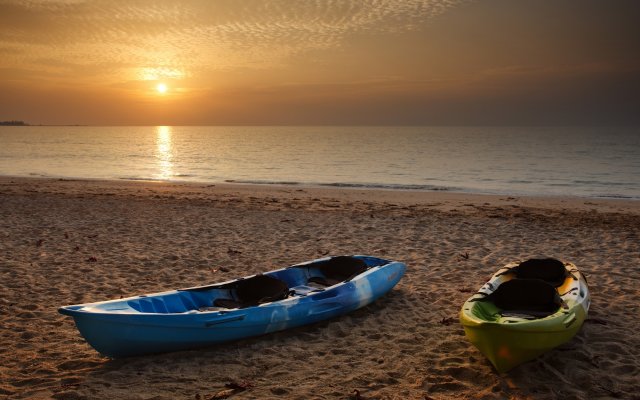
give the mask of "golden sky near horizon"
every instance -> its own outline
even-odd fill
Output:
[[[290,0],[96,1],[71,0],[0,0],[0,118],[48,124],[415,124],[639,124],[640,54],[640,1],[462,0],[390,0],[386,1]]]

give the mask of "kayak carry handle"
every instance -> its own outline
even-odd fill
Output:
[[[571,313],[570,315],[563,320],[563,323],[567,329],[569,327],[575,322],[576,322],[576,315],[575,313]]]
[[[242,314],[240,315],[235,315],[208,321],[205,322],[205,327],[209,327],[225,323],[237,321],[244,320],[245,316],[246,315]]]
[[[320,303],[311,307],[307,314],[308,316],[313,315],[318,315],[333,312],[341,309],[345,306],[341,303],[337,302],[330,302],[326,303]]]

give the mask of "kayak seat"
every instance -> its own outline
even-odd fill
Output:
[[[232,299],[223,298],[219,298],[214,300],[213,305],[215,307],[219,307],[231,309],[238,308],[242,307],[240,303]]]
[[[557,259],[549,258],[544,259],[530,259],[521,263],[517,266],[511,269],[510,271],[515,273],[517,279],[540,279],[550,284],[554,287],[558,287],[562,285],[568,276],[568,273],[563,263]]]
[[[491,301],[506,314],[520,314],[529,315],[538,318],[542,318],[554,314],[562,306],[562,301],[556,289],[550,284],[540,279],[513,279],[503,283],[492,293],[479,301]]]
[[[308,283],[314,283],[323,286],[331,286],[343,282],[348,281],[367,270],[368,268],[367,264],[361,259],[349,256],[338,256],[313,264],[316,269],[323,276],[313,276],[308,279]]]
[[[232,308],[242,308],[254,306],[261,304],[286,299],[289,295],[290,291],[288,286],[284,281],[268,275],[264,275],[260,274],[252,277],[238,280],[218,287],[222,289],[229,289],[230,298],[218,298],[213,301],[213,306],[217,307]]]
[[[288,297],[289,293],[288,285],[282,280],[266,275],[256,275],[256,276],[238,281],[235,290],[235,294],[236,300],[240,303],[241,307],[255,306],[260,304],[284,299]]]

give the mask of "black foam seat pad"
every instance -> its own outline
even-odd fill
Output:
[[[530,259],[521,263],[510,271],[515,273],[517,278],[522,279],[539,279],[544,281],[555,287],[561,286],[567,278],[568,273],[563,263],[557,259],[549,258],[544,259]]]
[[[562,301],[556,289],[550,284],[540,279],[513,279],[499,285],[497,289],[483,300],[492,302],[500,309],[508,313],[527,314],[540,318],[553,314],[561,307]]]

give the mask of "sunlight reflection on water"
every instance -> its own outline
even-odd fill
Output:
[[[156,179],[167,180],[173,177],[173,155],[172,136],[171,127],[167,126],[157,126],[156,147],[156,158],[158,162],[158,172],[156,176]]]

